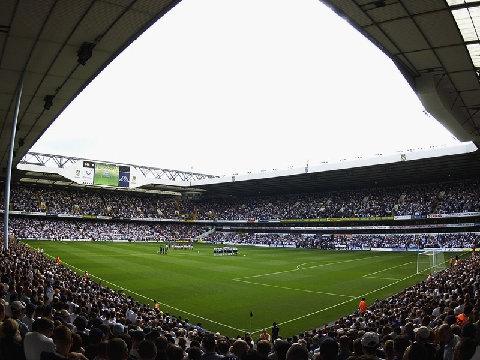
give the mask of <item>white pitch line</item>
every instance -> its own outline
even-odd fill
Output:
[[[303,263],[298,265],[297,265],[296,269],[299,270],[301,266],[308,264],[309,263]]]
[[[365,275],[363,276],[364,278],[373,279],[385,280],[394,281],[399,280],[398,278],[394,278],[382,277],[366,276]]]
[[[379,288],[373,290],[369,292],[362,295],[360,296],[362,297],[366,297],[366,296],[374,293],[379,291],[396,284],[403,281],[411,278],[417,275],[416,273],[415,273],[411,275],[395,281],[389,284],[383,286]]]
[[[304,268],[302,269],[312,269],[322,267],[329,266],[337,264],[346,263],[356,261],[366,260],[369,259],[378,257],[381,255],[374,255],[376,256],[371,256],[363,258],[351,259],[334,262],[332,262],[324,264],[314,265]],[[273,272],[274,273],[259,274],[248,276],[233,279],[233,280],[248,279],[256,277],[264,276],[268,276],[281,274],[298,271],[298,265],[297,268],[288,270]]]
[[[293,288],[284,286],[268,284],[264,283],[252,282],[247,280],[237,279],[231,279],[234,281],[246,283],[251,285],[255,285],[267,287],[277,288],[292,291],[294,291],[312,293],[335,296],[343,297],[358,298],[358,296],[346,295],[340,294],[336,294],[328,292],[317,291],[306,289]]]
[[[322,312],[327,311],[336,307],[346,304],[355,300],[353,297],[352,299],[346,300],[340,303],[321,309],[315,311],[304,315],[299,316],[295,318],[279,323],[278,324],[279,326],[308,317],[318,314]],[[413,277],[417,275],[415,273],[411,275],[395,281],[391,283],[366,293],[356,298],[362,297],[365,297],[369,295],[384,289],[391,286],[408,279]],[[255,333],[256,333],[263,330],[263,328],[259,329],[261,330],[255,330],[254,334]]]
[[[407,262],[405,263],[388,268],[387,268],[363,275],[363,277],[370,277],[370,275],[374,275],[383,272],[400,267],[411,264],[414,262]],[[393,279],[396,280],[398,279]]]
[[[240,332],[245,332],[245,330],[236,328],[204,317],[178,308],[162,302],[157,302],[158,304],[169,308],[189,315],[214,324]],[[98,278],[102,283],[106,283],[114,286],[130,293],[136,295],[152,302],[155,300],[133,291],[117,285],[107,280],[101,278],[92,274],[89,274],[90,277]],[[63,265],[71,268],[76,269],[82,273],[86,272],[85,271],[76,267],[65,262],[62,262]],[[53,259],[54,257],[50,255],[44,254]]]
[[[308,314],[302,315],[297,317],[283,322],[278,324],[279,325],[287,324],[288,323],[299,320],[303,318],[309,317],[313,315],[315,315],[322,312],[327,311],[334,308],[345,304],[355,300],[355,299],[351,298],[353,299],[346,300],[340,303],[321,309],[315,311]]]

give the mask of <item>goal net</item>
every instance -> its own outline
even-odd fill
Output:
[[[423,251],[418,252],[417,259],[417,274],[433,274],[443,270],[447,267],[446,266],[443,252],[439,250],[433,249],[428,249]]]

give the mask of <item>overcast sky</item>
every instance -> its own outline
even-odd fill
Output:
[[[422,147],[448,145],[459,143],[436,120],[424,114],[422,105],[391,60],[341,18],[317,0],[184,0],[163,17],[128,48],[83,91],[46,132],[30,151],[222,175],[299,167],[344,159]]]

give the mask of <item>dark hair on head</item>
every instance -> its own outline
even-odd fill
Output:
[[[150,340],[145,340],[140,343],[138,348],[138,352],[141,358],[145,358],[150,359],[156,357],[157,351],[157,349],[154,343]]]
[[[410,341],[407,335],[398,335],[393,339],[394,345],[394,351],[400,359],[402,357],[405,351],[410,344]]]
[[[242,358],[242,360],[262,360],[262,358],[258,353],[257,351],[253,349],[252,349],[247,350],[247,351]]]
[[[3,333],[3,335],[7,338],[12,338],[16,335],[18,330],[19,330],[19,326],[18,322],[15,319],[11,318],[7,318],[9,319],[5,319],[1,325],[1,329]]]
[[[157,349],[158,352],[165,352],[167,348],[168,344],[168,341],[166,337],[162,335],[155,339],[155,342]]]
[[[32,331],[37,332],[45,331],[48,330],[52,330],[53,332],[54,326],[54,322],[46,318],[39,318],[35,320],[32,325]]]
[[[353,348],[355,355],[359,356],[363,355],[363,348],[361,342],[361,338],[358,338],[354,340],[353,344]]]
[[[132,347],[132,341],[131,337],[128,333],[124,333],[115,337],[115,338],[119,338],[123,340],[127,345],[127,346],[129,353]]]
[[[202,343],[205,348],[207,352],[212,351],[214,351],[215,347],[215,338],[213,334],[207,334],[203,337],[202,342]]]
[[[72,341],[72,334],[71,330],[67,327],[63,325],[61,325],[54,328],[52,337],[55,344],[67,344]]]
[[[295,343],[291,345],[291,346],[288,350],[286,355],[286,359],[289,360],[308,360],[308,350],[303,346],[297,343]]]
[[[476,326],[472,323],[468,322],[469,323],[464,324],[462,328],[461,329],[461,334],[464,339],[466,337],[475,339],[476,337],[477,330]]]
[[[268,355],[271,351],[271,344],[269,341],[265,340],[259,340],[257,344],[257,351],[258,353],[267,357]]]
[[[411,359],[434,360],[434,356],[432,352],[428,351],[427,346],[426,348],[425,344],[414,342],[409,347],[407,351],[408,351],[408,358]]]
[[[470,338],[462,338],[457,344],[454,350],[454,359],[471,359],[475,353],[476,352],[477,344],[475,340]]]
[[[72,352],[81,352],[83,343],[82,339],[80,335],[76,333],[72,333],[72,338],[73,342],[72,346],[70,350]],[[105,356],[106,354],[106,344],[105,346]]]
[[[187,350],[188,358],[191,360],[200,360],[202,355],[202,352],[199,347],[193,346],[195,347],[191,347]]]
[[[190,347],[196,347],[200,348],[200,343],[197,339],[193,339],[190,343]]]
[[[152,329],[150,333],[148,334],[147,338],[150,340],[155,341],[160,335],[161,337],[160,331],[157,329]]]
[[[182,349],[177,345],[169,344],[166,350],[167,356],[169,360],[182,360],[184,355],[183,354],[183,349]]]
[[[102,334],[111,334],[111,330],[109,326],[105,324],[102,324],[97,327],[104,333]]]
[[[128,355],[128,348],[126,342],[119,338],[113,338],[108,342],[107,349],[107,354],[109,359],[112,360],[121,360],[125,359]]]
[[[218,340],[216,345],[217,347],[218,352],[221,354],[226,354],[229,350],[230,346],[228,342],[224,339],[220,339],[222,340]]]

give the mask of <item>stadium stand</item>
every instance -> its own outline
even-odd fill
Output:
[[[323,193],[295,194],[286,194],[263,197],[236,198],[227,200],[219,199],[208,199],[195,201],[149,194],[123,193],[94,189],[63,189],[58,187],[20,186],[12,187],[10,210],[26,212],[43,212],[49,214],[72,214],[109,216],[117,218],[152,218],[214,220],[285,219],[343,218],[387,217],[392,216],[468,213],[480,211],[480,187],[477,179],[459,181],[350,191],[339,191]]]
[[[56,263],[12,239],[8,250],[1,250],[0,267],[0,358],[39,359],[41,350],[32,351],[32,339],[37,339],[36,347],[52,351],[52,340],[57,354],[79,359],[110,359],[119,358],[168,360],[222,358],[234,360],[300,358],[305,359],[352,358],[393,358],[402,359],[469,358],[479,355],[480,319],[480,266],[477,255],[466,259],[387,299],[371,301],[367,311],[349,314],[333,322],[291,337],[272,340],[266,330],[256,339],[245,333],[232,338],[202,328],[172,314],[164,313],[158,307],[140,303],[120,292],[107,288]],[[450,248],[469,248],[479,240],[476,223],[480,206],[478,179],[348,191],[225,199],[203,199],[195,200],[108,190],[16,185],[12,188],[10,232],[19,238],[34,239],[114,241],[196,241],[233,246],[246,245],[324,249],[388,248],[397,249]],[[61,336],[75,341],[62,343]],[[211,337],[216,345],[210,348]],[[309,228],[312,218],[315,226]],[[282,228],[283,219],[288,226]]]
[[[28,335],[37,335],[39,342],[51,343],[48,339],[52,334],[58,357],[109,359],[126,358],[128,354],[139,359],[204,359],[224,356],[230,359],[268,358],[273,360],[318,358],[323,359],[335,358],[338,347],[342,356],[423,359],[435,358],[456,359],[478,358],[479,259],[471,258],[387,299],[374,302],[365,314],[352,314],[322,328],[309,331],[289,339],[280,339],[273,344],[253,343],[247,334],[241,340],[214,335],[217,345],[212,348],[211,334],[185,320],[158,311],[75,274],[12,241],[10,249],[1,251],[0,358],[22,359]],[[281,196],[217,201],[192,202],[161,198],[148,199],[135,195],[104,194],[100,191],[27,187],[16,188],[10,205],[13,211],[32,214],[12,214],[18,230],[31,231],[34,236],[44,236],[38,223],[44,223],[48,236],[72,236],[71,232],[61,233],[55,215],[64,214],[81,217],[72,221],[96,235],[100,221],[93,226],[82,217],[146,218],[226,220],[277,219],[300,219],[399,216],[434,223],[434,218],[422,218],[429,215],[458,214],[446,219],[453,224],[465,213],[478,211],[478,182],[466,182],[463,189],[459,183],[337,193]],[[179,1],[139,1],[134,3],[97,2],[84,11],[51,11],[60,4],[40,3],[33,18],[26,3],[10,1],[4,8],[7,21],[2,28],[9,46],[5,54],[27,67],[7,68],[10,62],[4,61],[1,68],[13,75],[5,77],[5,94],[2,109],[13,109],[21,71],[41,75],[26,81],[26,94],[39,99],[44,97],[43,89],[56,89],[63,94],[55,98],[54,108],[49,112],[50,105],[41,101],[31,101],[21,109],[17,140],[12,145],[14,166],[71,100],[127,45]],[[463,37],[463,27],[456,23],[455,11],[473,13],[478,2],[462,1],[395,2],[383,0],[363,3],[324,1],[389,55],[413,88],[424,100],[427,111],[435,115],[461,139],[478,141],[478,67],[473,53],[478,37],[468,42]],[[470,241],[475,234],[438,234],[422,234],[414,237],[424,245],[449,243],[456,246]],[[356,244],[405,245],[410,241],[407,235],[380,235],[355,235]],[[51,77],[53,66],[39,67],[35,58],[48,58],[66,70],[67,75]],[[1,178],[5,177],[9,140],[1,142]],[[97,59],[84,68],[89,56],[81,56],[85,46],[96,47]],[[68,51],[56,51],[55,57],[44,56],[65,45],[70,49],[77,49],[78,60]],[[172,230],[192,236],[190,228],[175,224]],[[138,239],[148,239],[151,233],[140,224]],[[110,222],[103,233],[114,234],[119,223]],[[351,237],[341,236],[334,241],[346,246]],[[10,116],[3,116],[2,129],[10,128]],[[95,39],[95,43],[77,44],[81,32],[81,39]],[[263,237],[253,238],[248,234],[247,242],[266,241]],[[294,234],[288,234],[292,242],[303,242]],[[28,40],[33,44],[29,52],[24,50]],[[23,29],[22,41],[18,41],[18,29]],[[35,352],[25,358],[39,358],[39,353]],[[230,237],[220,232],[211,236]],[[418,168],[422,171],[429,160]],[[114,26],[128,22],[130,26]],[[26,325],[34,319],[31,329]]]
[[[60,187],[28,186],[18,185],[13,187],[10,205],[12,233],[20,238],[33,239],[112,241],[110,240],[149,241],[201,240],[211,243],[224,243],[329,249],[334,248],[348,249],[367,247],[375,248],[384,247],[402,249],[431,247],[454,248],[470,248],[473,243],[478,243],[475,222],[480,216],[480,199],[478,179],[361,190],[306,194],[283,194],[278,196],[196,200],[128,192],[114,192],[103,189],[67,189]],[[296,231],[298,226],[303,227],[303,231]],[[196,221],[183,222],[194,217]],[[463,219],[468,219],[468,223],[462,224]],[[305,230],[305,226],[310,226],[312,230]],[[283,221],[289,226],[280,226]],[[327,221],[323,220],[349,220],[345,221]],[[378,229],[371,225],[381,225]]]
[[[31,351],[31,341],[35,336],[48,344],[53,329],[57,355],[66,350],[54,333],[72,335],[76,343],[69,348],[71,358],[103,359],[116,358],[115,352],[129,355],[131,359],[151,358],[167,360],[194,358],[261,359],[266,357],[273,360],[301,356],[306,359],[318,359],[375,356],[388,359],[393,353],[400,360],[405,352],[410,359],[450,358],[478,351],[480,296],[480,266],[476,257],[465,260],[387,299],[374,301],[365,312],[347,315],[334,322],[288,338],[271,339],[266,330],[258,340],[245,333],[231,339],[189,323],[186,319],[162,312],[154,306],[142,304],[123,294],[105,287],[75,273],[12,240],[8,250],[2,250],[0,287],[5,319],[0,327],[0,358],[8,358],[16,350],[15,358],[39,358],[39,352]],[[480,240],[475,228],[462,225],[464,218],[476,220],[479,212],[478,179],[460,181],[336,192],[225,199],[189,199],[103,190],[19,185],[12,188],[10,232],[19,238],[36,239],[114,241],[202,241],[215,244],[334,249],[390,248],[396,249],[449,248],[469,248]],[[396,231],[372,230],[371,224],[390,224],[408,224]],[[307,226],[312,218],[326,227],[310,231],[295,231],[296,225]],[[328,231],[326,218],[333,218],[334,230]],[[211,336],[217,344],[213,349],[205,347]],[[353,224],[357,230],[342,231],[342,227]],[[277,225],[283,219],[287,219],[287,229]],[[272,218],[274,227],[265,227]]]

